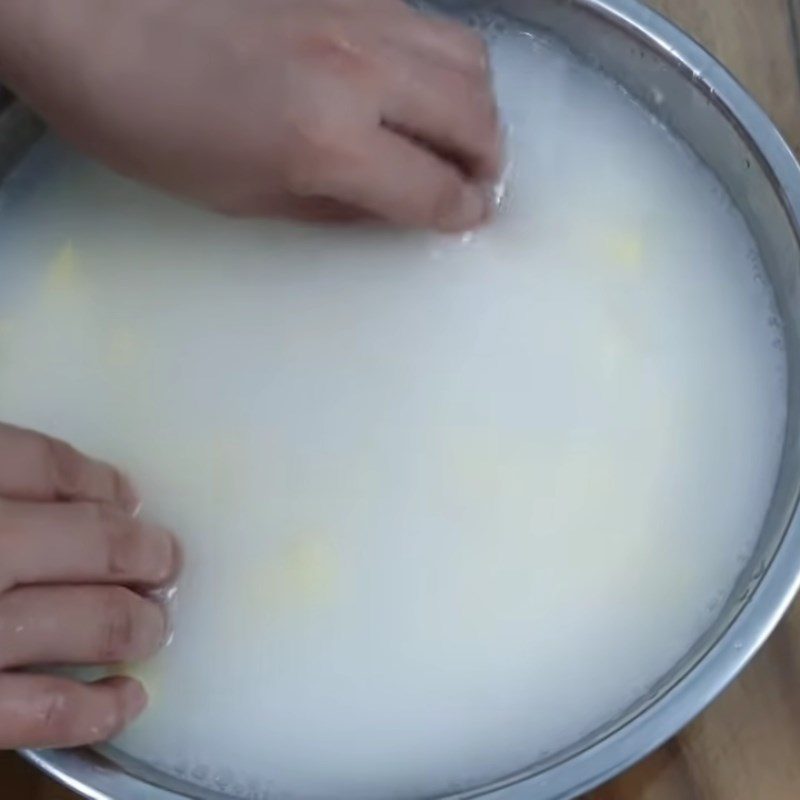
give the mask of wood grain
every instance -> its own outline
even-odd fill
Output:
[[[609,785],[591,794],[586,800],[796,800],[800,794],[800,608],[796,606],[753,663],[722,697],[681,734],[660,751]]]
[[[77,800],[77,796],[73,793],[41,775],[20,758],[10,753],[0,753],[0,799],[5,800]]]
[[[800,9],[799,0],[649,0],[649,4],[676,22],[714,53],[761,103],[792,144],[796,152],[800,152],[800,92],[798,88],[798,60],[792,28],[792,7]]]
[[[616,781],[590,794],[585,800],[797,800],[800,796],[800,604],[796,606],[743,676],[705,713],[673,741]],[[800,155],[800,57],[797,46],[800,20],[800,0],[650,0],[652,5],[683,27],[718,56],[762,104]],[[0,754],[0,799],[5,800],[75,800],[73,795],[37,774],[14,755]]]

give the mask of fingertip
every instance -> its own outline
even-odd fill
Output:
[[[176,537],[171,531],[156,525],[143,525],[138,536],[133,541],[136,547],[136,556],[139,562],[133,570],[139,574],[143,583],[154,586],[163,585],[175,577],[179,568],[179,547]]]
[[[487,174],[484,176],[484,180],[494,185],[501,180],[507,164],[506,157],[506,149],[505,136],[502,127],[498,126],[498,131],[496,135],[496,140],[488,164]]]
[[[141,497],[133,480],[128,474],[118,470],[114,470],[115,480],[115,500],[122,510],[134,518],[138,517],[142,507]]]
[[[179,576],[182,566],[183,558],[183,554],[178,537],[170,531],[165,530],[166,537],[169,549],[166,561],[167,566],[165,575],[159,582],[159,586],[163,587],[174,582]]]
[[[152,600],[145,600],[144,610],[139,624],[138,639],[139,649],[133,655],[137,661],[153,657],[166,643],[169,636],[169,626],[165,608],[159,603]]]
[[[455,201],[440,209],[434,224],[437,229],[445,233],[459,233],[478,227],[488,219],[491,209],[486,193],[481,187],[470,183],[463,183],[460,191],[456,196]]]
[[[119,719],[118,729],[120,730],[128,724],[138,718],[146,708],[149,702],[149,697],[145,688],[139,680],[126,676],[114,676],[97,682],[112,691],[116,694]]]
[[[141,682],[129,677],[123,691],[124,716],[127,722],[134,720],[145,710],[149,702],[149,697],[147,691]]]
[[[417,26],[415,30],[416,38],[429,48],[427,53],[430,58],[444,58],[458,68],[470,73],[481,75],[488,74],[492,65],[487,40],[475,30],[461,23],[441,16],[421,15],[416,17]]]
[[[499,109],[494,103],[490,122],[486,125],[487,130],[481,155],[475,161],[474,179],[487,183],[494,183],[499,179],[503,171],[505,162],[506,138],[504,127],[501,122]]]

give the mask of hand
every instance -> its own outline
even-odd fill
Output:
[[[501,160],[501,139],[486,49],[480,38],[459,25],[413,11],[398,0],[50,0],[23,0],[22,5],[45,3],[44,33],[28,35],[28,40],[45,41],[48,58],[36,69],[23,67],[37,49],[19,47],[17,70],[9,68],[19,90],[62,134],[118,170],[218,210],[238,215],[282,215],[313,219],[373,216],[402,225],[458,231],[479,225],[491,212],[491,194],[485,187],[497,178]]]
[[[66,678],[17,670],[56,664],[109,664],[149,657],[164,641],[166,626],[163,608],[135,591],[165,583],[173,574],[177,556],[173,537],[164,530],[140,523],[132,515],[138,501],[128,481],[112,467],[85,457],[67,445],[31,432],[0,425],[0,748],[55,747],[89,744],[109,739],[143,710],[147,700],[143,687],[132,678],[114,677],[86,685]]]

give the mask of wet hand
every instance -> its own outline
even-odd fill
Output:
[[[120,171],[217,210],[236,215],[341,220],[365,215],[401,225],[460,231],[477,226],[491,214],[491,194],[486,188],[497,178],[501,160],[501,140],[486,48],[479,37],[458,24],[418,13],[397,0],[109,0],[70,0],[48,4],[51,18],[42,37],[50,43],[47,62],[35,70],[19,71],[18,90],[65,136]]]
[[[0,425],[0,748],[77,746],[110,739],[142,711],[148,699],[140,683],[128,677],[114,677],[87,684],[46,673],[50,665],[99,665],[148,658],[164,643],[166,630],[164,609],[141,593],[170,581],[176,566],[175,539],[165,530],[144,524],[133,517],[137,501],[130,483],[116,469],[82,455],[68,445],[32,432]]]

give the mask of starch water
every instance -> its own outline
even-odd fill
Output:
[[[569,744],[623,710],[667,672],[712,622],[758,535],[777,470],[786,413],[786,368],[779,327],[754,242],[723,189],[690,152],[617,87],[546,40],[508,31],[494,33],[493,49],[500,100],[510,129],[510,174],[504,206],[493,224],[464,239],[373,228],[319,229],[284,223],[231,221],[203,213],[114,176],[55,146],[41,149],[6,188],[0,209],[0,419],[49,431],[132,472],[145,498],[144,514],[176,529],[185,544],[185,570],[173,608],[173,643],[151,663],[119,666],[145,681],[151,708],[117,743],[125,752],[190,781],[240,797],[410,798],[493,781]]]

